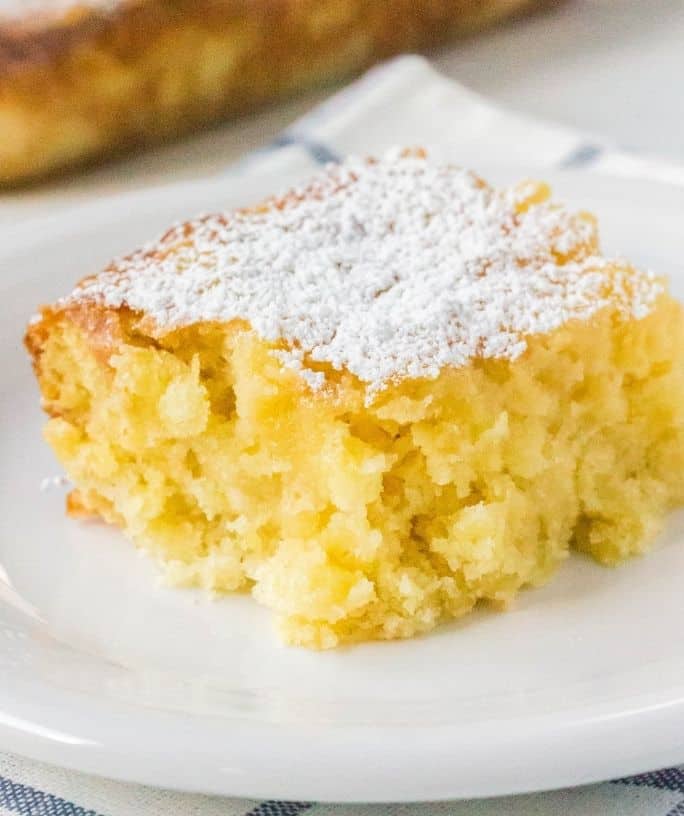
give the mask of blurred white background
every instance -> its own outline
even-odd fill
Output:
[[[519,110],[595,132],[625,147],[659,154],[684,161],[684,0],[568,0],[553,10],[517,22],[451,48],[435,59],[442,70],[465,84]]]

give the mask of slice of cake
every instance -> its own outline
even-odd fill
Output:
[[[73,166],[106,158],[141,146],[162,142],[215,122],[244,113],[313,86],[337,81],[391,55],[429,48],[543,4],[549,0],[259,0],[0,0],[0,186],[21,184]]]
[[[285,641],[323,649],[350,640],[409,637],[471,610],[479,600],[504,607],[522,587],[544,582],[574,546],[609,565],[648,548],[668,509],[684,501],[684,319],[660,278],[600,254],[593,217],[569,212],[548,201],[548,188],[535,182],[497,191],[467,170],[434,164],[416,149],[328,167],[307,186],[248,210],[209,216],[174,227],[161,238],[84,281],[31,323],[26,337],[48,415],[47,438],[76,487],[67,504],[70,514],[98,516],[121,527],[134,542],[161,562],[169,582],[228,592],[246,589],[275,612]]]

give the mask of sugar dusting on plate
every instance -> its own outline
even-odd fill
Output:
[[[47,476],[41,480],[39,488],[41,493],[45,493],[57,489],[71,486],[70,480],[65,476],[60,474],[60,475]]]

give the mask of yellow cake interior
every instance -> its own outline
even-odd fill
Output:
[[[329,385],[318,393],[273,354],[273,347],[243,325],[201,324],[178,329],[154,340],[135,330],[133,317],[121,311],[114,316],[125,339],[104,355],[82,324],[64,311],[44,338],[37,369],[49,420],[45,434],[78,490],[71,500],[72,510],[93,513],[121,526],[136,544],[162,560],[169,582],[221,591],[247,590],[276,613],[285,641],[319,649],[362,639],[408,637],[468,611],[479,601],[506,606],[520,588],[545,581],[573,547],[608,565],[648,549],[667,509],[684,501],[684,324],[680,305],[662,294],[646,317],[634,320],[611,308],[527,340],[527,351],[516,360],[477,359],[460,368],[445,368],[437,379],[408,379],[388,385],[369,403],[357,378],[318,363]]]

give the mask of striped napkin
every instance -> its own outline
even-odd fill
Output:
[[[684,185],[684,168],[622,152],[586,135],[505,111],[434,71],[426,61],[409,55],[375,69],[294,124],[272,144],[252,154],[225,171],[226,178],[266,172],[289,175],[351,153],[376,152],[396,144],[425,146],[434,156],[458,157],[461,164],[477,167],[500,164],[583,170]],[[411,814],[430,816],[594,816],[684,816],[684,766],[570,790],[467,802],[409,805],[330,805],[300,802],[251,801],[175,793],[95,778],[7,755],[0,755],[0,816],[244,816],[294,816],[307,810],[313,816],[377,816]]]

